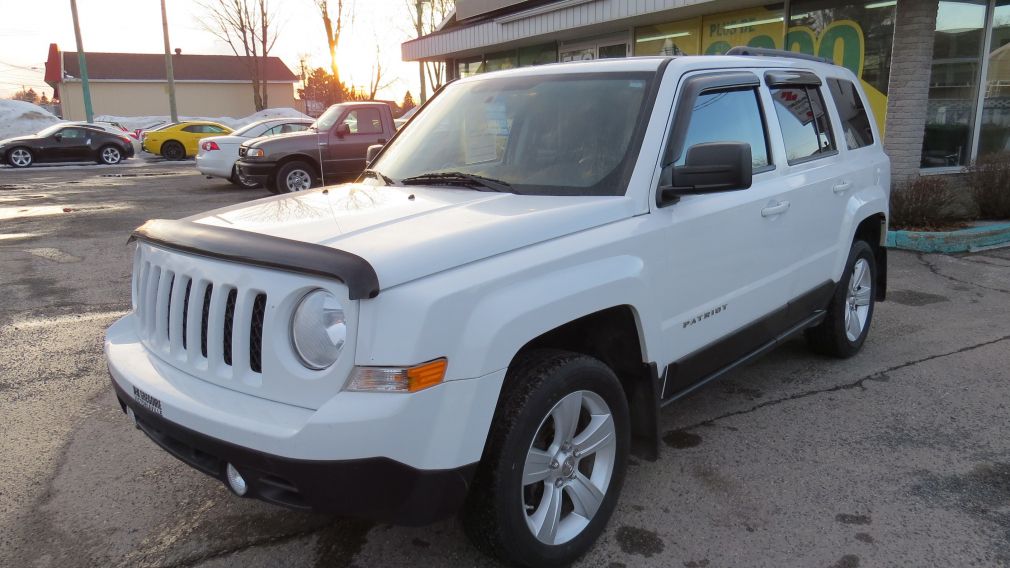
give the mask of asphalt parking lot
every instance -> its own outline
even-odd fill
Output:
[[[664,444],[658,462],[633,460],[618,508],[603,537],[581,564],[585,566],[741,567],[998,566],[1010,563],[1010,248],[960,257],[891,252],[889,301],[879,305],[864,352],[847,362],[810,355],[800,339],[665,410],[661,422]],[[128,309],[131,249],[125,244],[130,231],[148,218],[172,218],[267,195],[263,190],[242,191],[225,182],[206,180],[187,163],[0,171],[0,566],[327,566],[493,566],[470,547],[455,520],[424,528],[404,528],[300,513],[233,497],[226,488],[170,457],[128,424],[112,394],[101,349],[104,329]]]

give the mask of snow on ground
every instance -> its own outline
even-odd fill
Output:
[[[35,133],[53,124],[61,122],[59,118],[42,108],[31,103],[20,101],[0,99],[0,140]]]
[[[292,108],[273,108],[263,110],[241,118],[223,117],[179,116],[180,121],[195,120],[213,121],[229,127],[235,129],[257,121],[272,118],[312,118]],[[96,120],[118,122],[131,131],[138,129],[148,129],[171,121],[168,115],[154,116],[129,117],[110,115],[100,115],[95,118]]]

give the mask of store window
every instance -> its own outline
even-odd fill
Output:
[[[988,62],[986,79],[983,85],[984,91],[984,98],[979,135],[978,156],[1010,151],[1010,0],[999,0],[995,4],[993,18],[993,28],[988,53]]]
[[[518,63],[520,67],[534,66],[551,63],[556,63],[558,60],[557,44],[553,43],[539,45],[518,49]]]
[[[971,161],[971,146],[981,67],[986,15],[986,2],[982,0],[939,1],[934,40],[933,58],[921,164],[923,168],[963,166]]]
[[[896,1],[881,1],[839,2],[835,0],[793,0],[790,4],[790,19],[785,44],[787,50],[828,58],[849,69],[862,80],[869,104],[877,121],[878,129],[884,132],[889,76],[894,36]]]
[[[485,71],[483,57],[476,57],[473,58],[457,60],[458,77],[462,78],[481,73]]]
[[[485,58],[484,72],[490,72],[511,69],[518,67],[518,56],[516,50],[512,50],[504,52],[489,54]]]
[[[657,55],[665,56],[696,55],[700,53],[701,18],[694,19],[636,28],[635,37],[634,54],[638,56]]]
[[[702,54],[711,55],[723,54],[735,46],[746,46],[766,48],[781,48],[784,27],[783,8],[782,3],[702,17]]]

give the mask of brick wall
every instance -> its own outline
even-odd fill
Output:
[[[898,183],[918,175],[919,171],[926,116],[936,15],[939,0],[898,0],[895,33],[889,81],[885,139],[885,147],[891,159],[893,183]]]

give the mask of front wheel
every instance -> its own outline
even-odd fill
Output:
[[[275,179],[275,186],[279,193],[287,193],[303,191],[307,190],[313,187],[315,179],[315,174],[313,168],[304,162],[294,161],[283,165],[277,172]]]
[[[875,300],[876,265],[874,252],[871,246],[865,241],[858,240],[853,243],[842,278],[828,307],[826,318],[818,325],[806,331],[806,337],[811,348],[817,353],[846,359],[856,354],[861,348],[868,334],[874,312]]]
[[[612,370],[593,357],[562,351],[543,351],[529,354],[511,368],[463,514],[465,530],[475,545],[491,555],[526,566],[553,566],[569,564],[587,552],[601,534],[615,507],[624,480],[629,444],[629,412],[623,388]]]
[[[10,166],[17,168],[26,168],[32,165],[34,156],[29,148],[19,147],[10,151],[7,156],[7,161]]]
[[[104,147],[99,150],[97,161],[101,164],[112,165],[119,164],[122,160],[122,153],[120,149],[114,146],[109,145]]]

